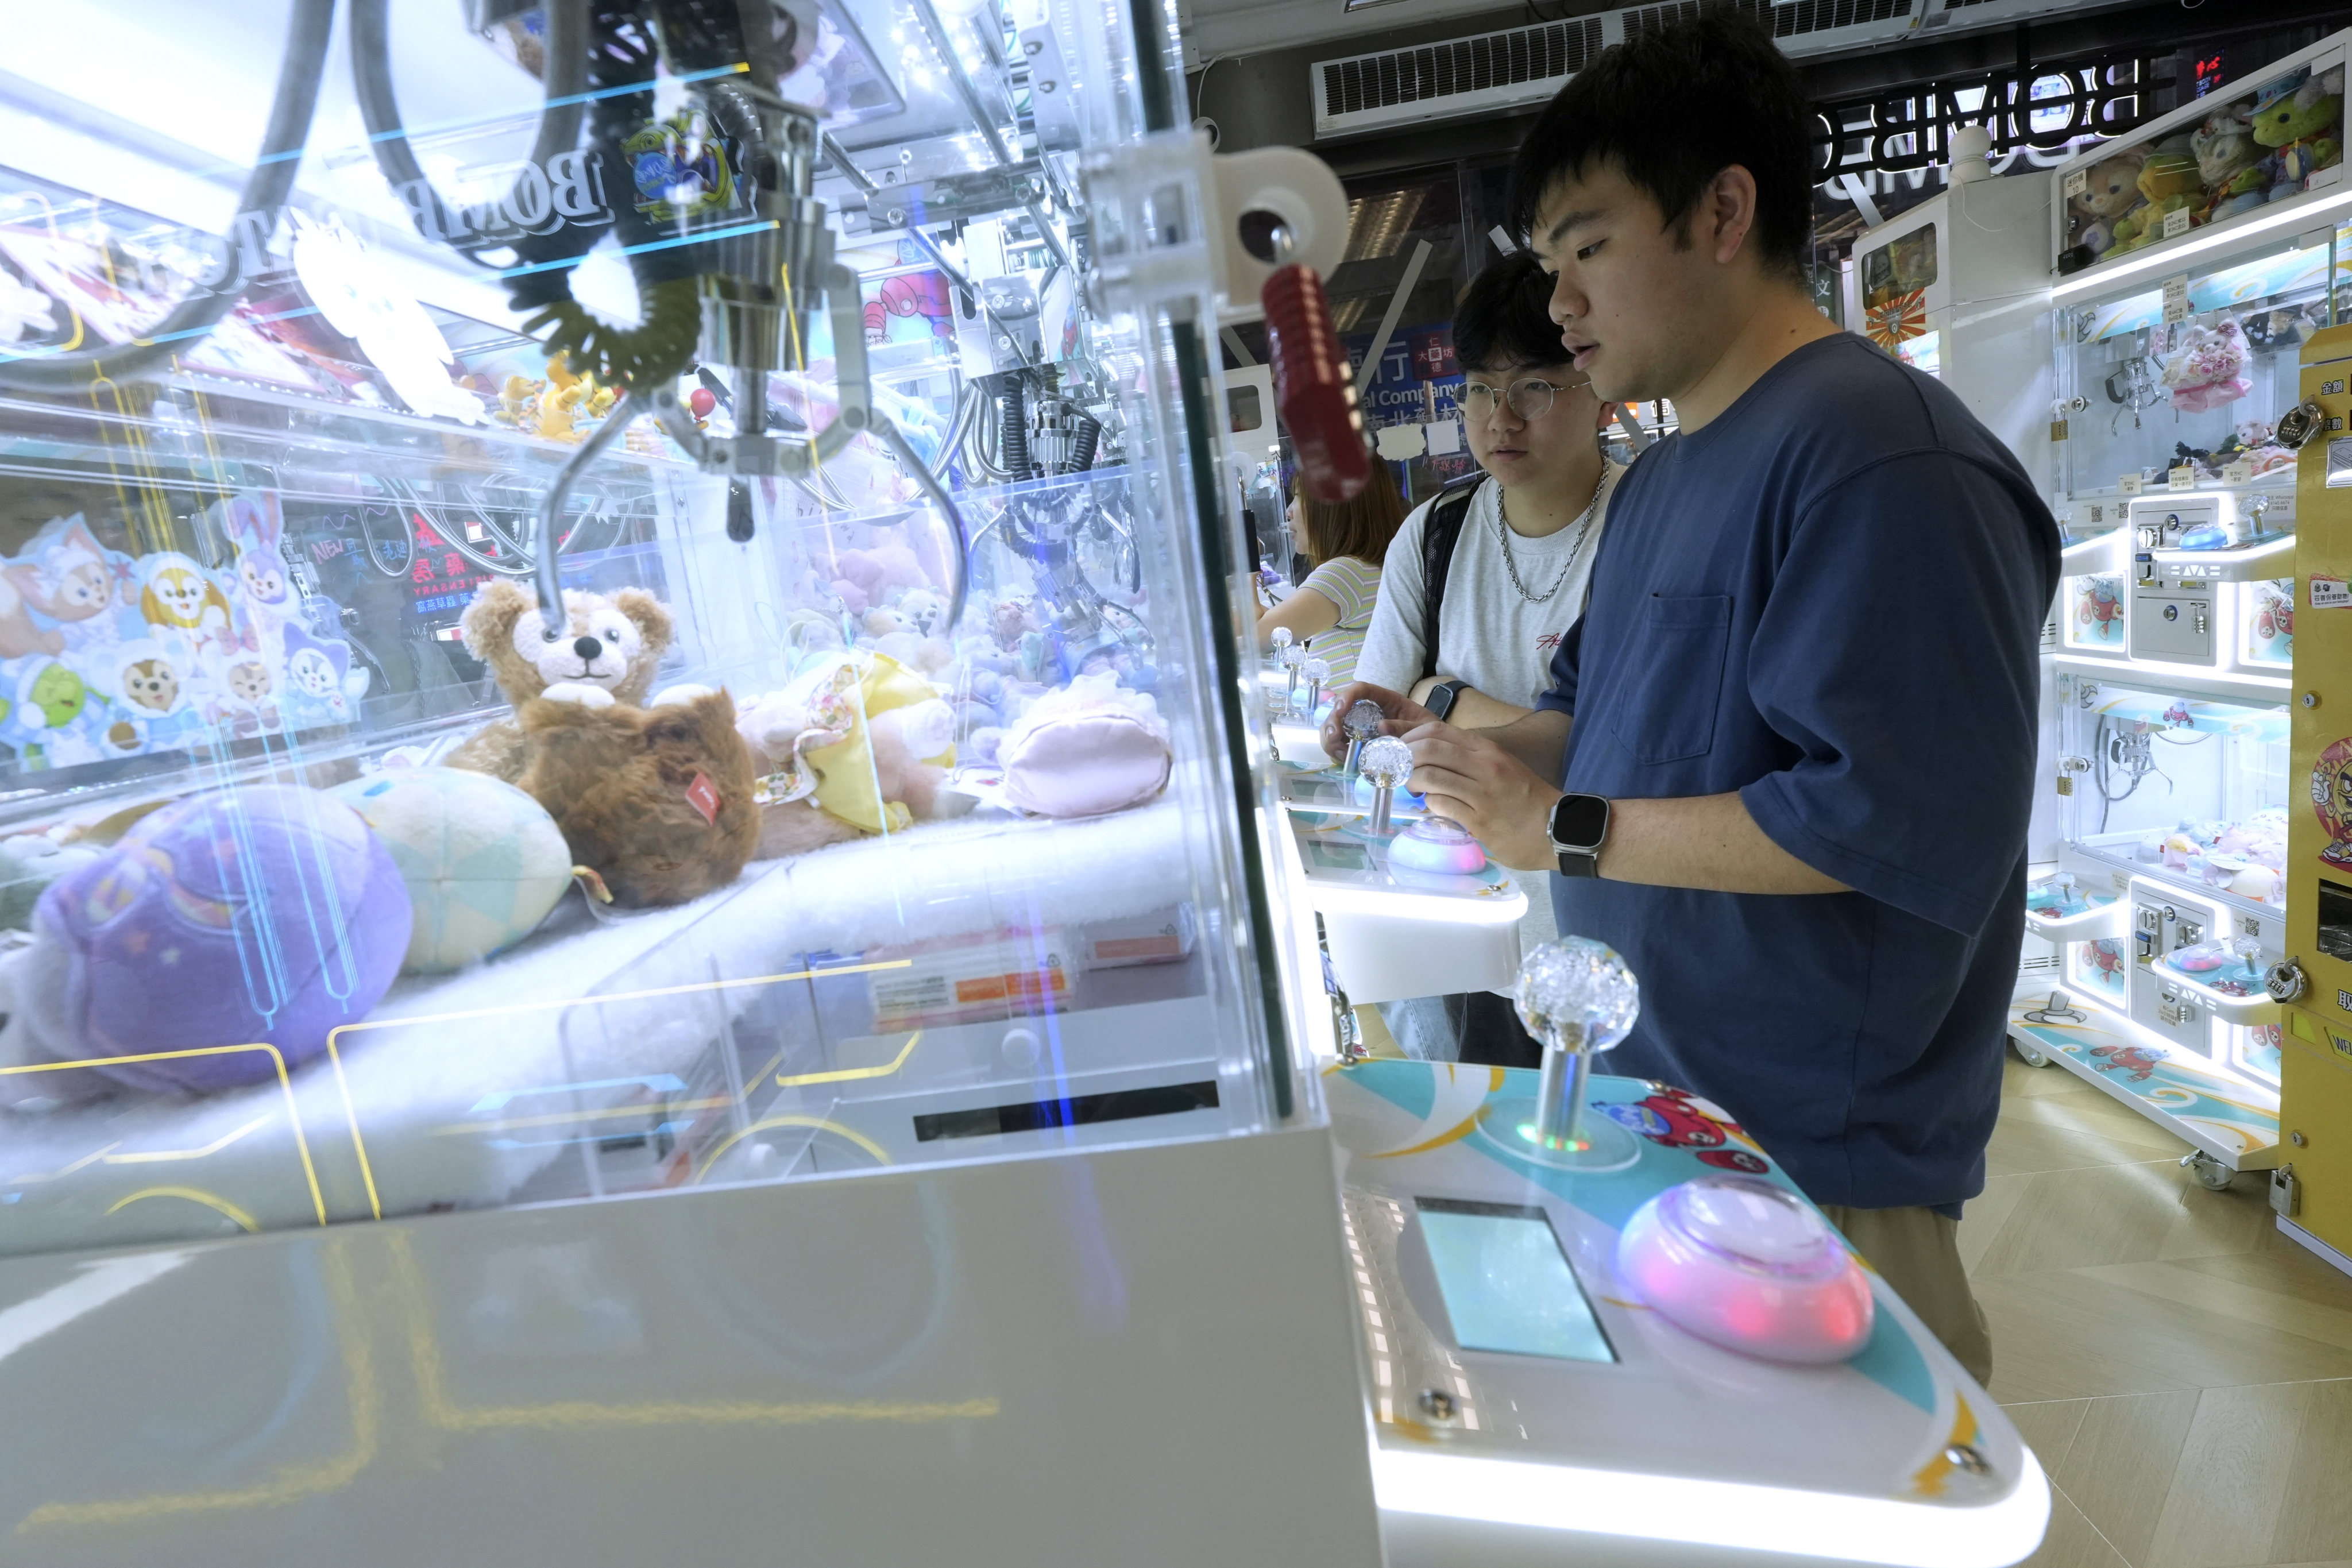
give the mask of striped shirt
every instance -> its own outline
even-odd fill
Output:
[[[1307,646],[1314,656],[1328,660],[1331,672],[1326,689],[1334,689],[1353,679],[1357,660],[1364,644],[1380,588],[1381,567],[1353,556],[1338,556],[1318,566],[1301,584],[1301,591],[1313,590],[1332,603],[1340,613],[1337,626],[1310,638]]]

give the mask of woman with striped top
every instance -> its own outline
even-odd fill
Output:
[[[1336,689],[1352,679],[1378,596],[1382,562],[1405,510],[1388,464],[1375,459],[1370,481],[1357,497],[1344,503],[1323,503],[1297,490],[1290,513],[1294,534],[1315,567],[1295,592],[1259,617],[1256,632],[1261,650],[1271,648],[1274,629],[1284,626],[1330,667],[1327,689]]]

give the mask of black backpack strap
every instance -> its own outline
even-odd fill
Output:
[[[1475,492],[1487,476],[1478,471],[1444,487],[1432,505],[1424,522],[1421,539],[1424,585],[1423,632],[1424,655],[1420,679],[1437,674],[1440,611],[1454,556]]]

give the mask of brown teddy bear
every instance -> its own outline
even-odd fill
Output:
[[[467,650],[488,666],[501,690],[517,710],[517,719],[494,721],[478,731],[447,759],[448,763],[519,783],[524,764],[520,711],[525,702],[550,690],[593,703],[610,701],[642,707],[648,701],[658,664],[672,642],[672,620],[666,607],[644,590],[625,589],[610,597],[577,590],[565,590],[570,635],[549,641],[535,595],[512,581],[493,578],[482,584],[460,621]]]
[[[734,706],[726,693],[681,686],[644,705],[672,630],[668,611],[649,595],[631,588],[612,596],[567,590],[568,636],[548,642],[534,596],[511,581],[484,583],[462,619],[465,643],[491,670],[516,710],[515,719],[488,724],[447,757],[449,765],[491,773],[520,786],[551,814],[577,861],[597,873],[615,903],[634,907],[682,903],[734,879],[759,842],[761,824],[751,752],[737,731]]]

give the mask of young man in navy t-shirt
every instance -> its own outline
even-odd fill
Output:
[[[2035,749],[2039,636],[2057,583],[2059,537],[2018,462],[1948,390],[1823,319],[1802,283],[1814,174],[1807,104],[1795,70],[1752,21],[1721,11],[1608,50],[1558,94],[1517,155],[1513,223],[1556,279],[1549,308],[1576,368],[1607,401],[1672,400],[1680,427],[1637,459],[1616,492],[1586,615],[1558,652],[1538,710],[1500,730],[1455,729],[1393,693],[1362,690],[1381,701],[1420,763],[1412,784],[1512,868],[1554,869],[1558,927],[1618,949],[1643,982],[1642,1019],[1602,1066],[1687,1087],[1722,1105],[1752,1131],[1980,1380],[1990,1376],[1990,1342],[1955,1245],[1960,1203],[1981,1191],[2018,954]]]

